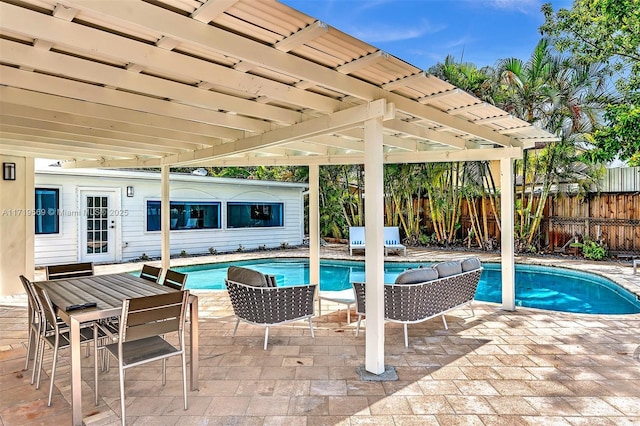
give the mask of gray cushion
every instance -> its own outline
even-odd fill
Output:
[[[250,269],[241,267],[229,266],[227,276],[228,280],[253,286],[260,287],[267,287],[269,286],[265,275],[257,271]]]
[[[438,273],[438,278],[442,278],[462,273],[462,267],[460,261],[449,261],[443,262],[438,264],[434,266]]]
[[[468,258],[461,261],[461,265],[463,273],[464,272],[466,272],[478,269],[481,267],[481,263],[479,258],[475,257],[471,257],[473,258]]]
[[[400,274],[395,280],[395,284],[413,284],[425,282],[434,280],[438,278],[438,273],[435,269],[431,268],[421,268],[417,269],[408,270]]]

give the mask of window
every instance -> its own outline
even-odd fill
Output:
[[[59,233],[59,217],[58,213],[59,209],[59,189],[39,188],[35,188],[35,234],[55,234]]]
[[[220,202],[192,202],[170,201],[170,230],[200,229],[218,229],[221,227],[220,222]],[[147,201],[147,231],[159,231],[161,228],[161,201]]]
[[[283,226],[283,203],[236,202],[227,202],[227,228],[264,227],[279,227]]]

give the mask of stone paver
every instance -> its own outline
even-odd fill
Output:
[[[466,308],[446,314],[450,329],[445,331],[439,318],[409,326],[409,348],[404,348],[402,327],[392,324],[386,325],[386,363],[395,366],[400,380],[393,382],[363,382],[354,369],[364,363],[366,321],[361,336],[355,339],[355,324],[347,324],[344,305],[323,304],[323,316],[314,319],[316,339],[309,337],[307,322],[289,324],[271,329],[268,350],[262,350],[263,328],[241,323],[236,337],[232,337],[234,321],[226,292],[201,292],[200,297],[200,391],[189,391],[189,410],[182,410],[179,368],[170,366],[166,387],[161,385],[159,366],[143,366],[127,375],[127,419],[129,423],[175,425],[223,424],[311,426],[328,424],[349,426],[364,425],[640,425],[640,361],[633,356],[640,344],[640,314],[618,316],[569,314],[520,308],[510,313],[494,305],[476,302],[474,318]],[[0,425],[70,424],[69,360],[67,351],[62,351],[55,385],[53,407],[46,407],[51,353],[47,351],[41,389],[30,385],[30,371],[23,372],[26,336],[26,298],[19,296],[0,299]],[[101,404],[93,405],[93,357],[83,358],[83,407],[86,425],[120,424],[117,370],[100,373]],[[563,260],[563,265],[597,272],[637,290],[640,278],[631,276],[631,268],[616,264],[593,264]],[[468,255],[410,250],[404,260],[446,259]],[[134,269],[140,265],[99,266],[97,272]],[[324,257],[344,257],[345,248],[328,251]],[[553,264],[552,259],[541,259],[537,263]],[[216,256],[216,260],[229,260],[224,256]]]

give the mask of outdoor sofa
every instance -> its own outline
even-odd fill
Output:
[[[478,258],[472,257],[467,259],[442,262],[432,267],[407,270],[398,276],[393,284],[384,284],[384,306],[385,320],[404,324],[405,347],[408,347],[408,335],[407,324],[422,322],[435,317],[441,315],[446,330],[448,328],[444,314],[465,304],[470,304],[472,315],[475,315],[471,306],[483,268]],[[353,285],[356,302],[356,312],[358,317],[356,337],[359,333],[361,320],[366,311],[365,288],[365,283],[354,281]]]
[[[313,284],[277,287],[275,277],[270,275],[265,275],[258,271],[243,267],[229,266],[227,274],[226,285],[234,312],[237,318],[233,334],[235,336],[240,321],[265,327],[264,349],[267,349],[269,327],[299,320],[308,319],[312,337],[314,337],[312,318],[314,314],[314,298],[317,285]]]

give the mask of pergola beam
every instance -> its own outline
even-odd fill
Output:
[[[149,137],[153,138],[162,143],[170,143],[175,148],[186,149],[196,149],[221,143],[219,139],[179,132],[170,130],[132,124],[101,118],[87,117],[44,109],[3,102],[0,102],[0,108],[5,116],[25,119],[36,120],[40,122],[51,123],[55,126],[66,125],[71,132],[74,127],[88,128],[97,131],[107,131],[122,134],[122,138],[126,139],[127,135]]]
[[[165,161],[169,164],[186,164],[200,161],[204,159],[220,157],[236,153],[241,153],[259,149],[265,147],[276,146],[281,144],[332,132],[336,132],[351,128],[373,117],[384,117],[390,120],[395,114],[393,105],[389,105],[382,99],[380,100],[329,115],[308,120],[291,126],[280,128],[258,135],[212,147],[167,157]]]
[[[284,52],[288,52],[328,32],[329,30],[329,26],[323,22],[317,21],[312,24],[274,44],[274,47],[279,50]]]
[[[206,24],[210,22],[217,17],[225,12],[229,8],[240,0],[207,0],[198,8],[191,13],[192,18]]]
[[[430,150],[415,152],[388,152],[383,155],[384,164],[445,162],[466,161],[488,161],[509,158],[518,159],[522,158],[522,148],[486,148],[488,149],[451,151],[441,150]],[[255,156],[239,156],[205,159],[190,163],[190,167],[218,166],[222,167],[235,166],[254,166],[258,165],[269,166],[294,165],[302,166],[310,164],[333,165],[364,164],[364,154],[337,154],[324,156],[301,156],[281,157]]]
[[[29,107],[37,105],[39,109],[69,114],[78,117],[101,118],[123,123],[173,132],[183,135],[182,140],[191,140],[191,136],[202,137],[219,142],[226,140],[238,139],[243,136],[244,132],[195,121],[187,121],[177,118],[106,105],[94,103],[12,87],[0,86],[0,99],[7,103]]]
[[[18,63],[26,65],[31,68],[53,74],[66,75],[81,81],[89,81],[135,92],[146,93],[159,98],[167,98],[187,104],[210,109],[216,111],[221,108],[248,116],[260,117],[279,122],[291,124],[300,120],[300,114],[294,111],[269,105],[256,103],[249,100],[221,93],[200,89],[196,87],[139,73],[131,72],[108,65],[88,61],[67,55],[63,55],[54,51],[37,51],[31,47],[0,39],[0,49],[4,61],[11,63]]]
[[[56,77],[37,73],[23,71],[7,66],[0,66],[0,84],[69,98],[82,99],[87,102],[102,104],[144,112],[162,115],[166,115],[176,118],[221,126],[220,134],[224,136],[226,131],[233,139],[237,138],[238,133],[233,129],[254,132],[261,132],[269,130],[272,126],[267,122],[262,120],[224,113],[216,110],[206,110],[194,106],[177,103],[169,103],[163,100],[126,92],[113,90]]]

